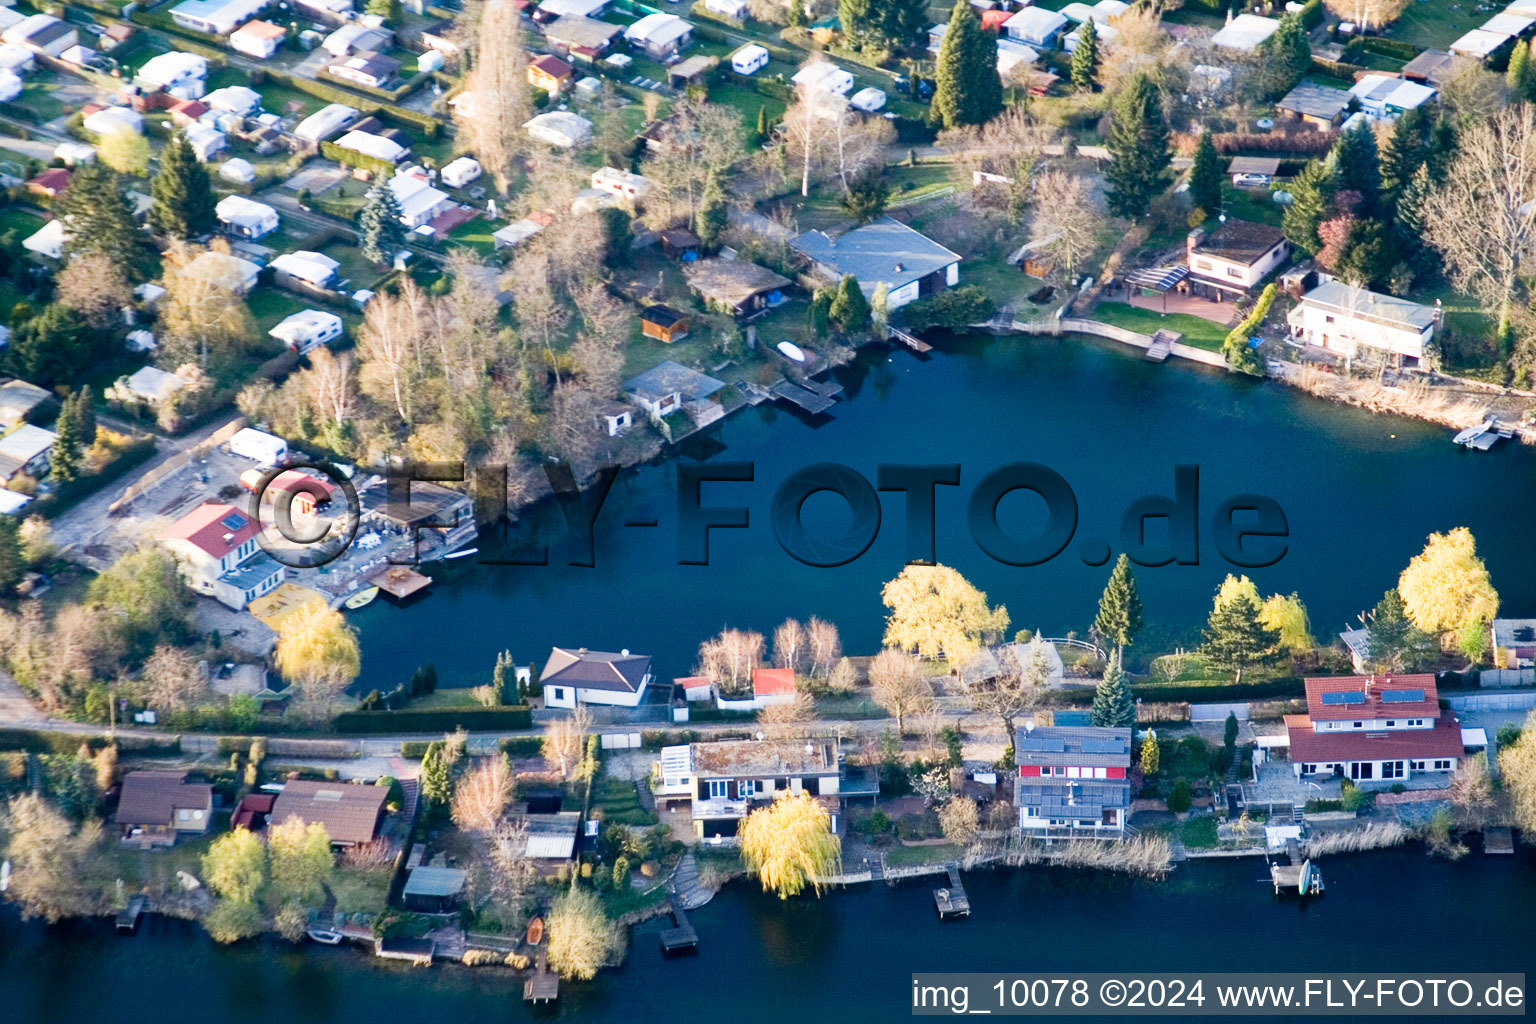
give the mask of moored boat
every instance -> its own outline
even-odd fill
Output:
[[[348,597],[342,604],[349,610],[356,610],[364,607],[370,603],[377,597],[380,589],[376,586],[369,586]]]
[[[319,928],[308,928],[306,934],[311,940],[325,945],[338,945],[343,939],[342,933],[331,929]]]

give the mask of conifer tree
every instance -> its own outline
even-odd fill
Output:
[[[216,203],[207,167],[199,161],[184,133],[178,132],[161,153],[158,171],[151,184],[152,207],[149,214],[151,227],[161,234],[183,240],[199,237],[213,230],[217,224]]]
[[[1091,711],[1092,724],[1097,727],[1134,728],[1136,719],[1136,708],[1134,699],[1126,682],[1119,651],[1111,653],[1103,675],[1096,688]]]
[[[393,190],[381,181],[367,192],[364,206],[359,216],[360,248],[364,258],[375,264],[385,264],[403,247],[406,236],[400,205]]]
[[[83,164],[75,170],[68,188],[58,202],[58,211],[65,228],[68,254],[103,253],[125,266],[129,266],[142,237],[131,206],[122,188],[120,175],[100,162]]]
[[[1339,135],[1326,162],[1327,170],[1337,189],[1356,192],[1362,197],[1358,211],[1362,215],[1370,215],[1378,209],[1381,203],[1382,173],[1374,133],[1366,125],[1360,125]]]
[[[845,40],[853,49],[861,49],[873,45],[878,45],[882,37],[876,0],[837,0],[837,16]]]
[[[713,250],[718,244],[721,233],[726,226],[728,218],[728,208],[727,197],[716,173],[711,171],[706,179],[695,218],[694,229],[704,249]]]
[[[1071,56],[1070,71],[1070,79],[1074,88],[1091,91],[1097,76],[1099,65],[1098,39],[1095,22],[1091,18],[1083,22],[1077,34],[1077,44]]]
[[[452,802],[453,784],[449,766],[444,759],[441,741],[432,741],[428,746],[422,760],[421,775],[421,795],[434,807],[446,807]]]
[[[1141,630],[1143,610],[1130,560],[1125,554],[1120,554],[1101,597],[1094,625],[1095,630],[1108,641],[1120,648],[1133,644],[1134,636]]]
[[[1533,87],[1536,87],[1536,71],[1533,72],[1530,46],[1526,41],[1517,40],[1509,59],[1506,74],[1506,83],[1515,100],[1531,100],[1533,96]]]
[[[1145,214],[1152,200],[1166,188],[1171,157],[1168,129],[1158,91],[1147,75],[1138,72],[1129,79],[1111,103],[1109,127],[1106,140],[1111,158],[1105,176],[1109,186],[1106,199],[1111,212],[1135,220]]]
[[[881,28],[887,50],[900,50],[914,45],[923,38],[930,23],[926,0],[880,0]]]
[[[863,328],[869,323],[871,308],[856,279],[851,273],[843,276],[834,295],[828,312],[832,322],[845,332],[852,332]]]
[[[14,516],[0,516],[0,593],[10,594],[21,581],[27,566],[20,540],[19,526]]]
[[[1158,772],[1160,764],[1160,751],[1157,743],[1150,735],[1143,741],[1140,752],[1139,764],[1143,777],[1148,777],[1154,775]]]
[[[1291,181],[1289,189],[1293,202],[1283,210],[1282,232],[1287,240],[1307,255],[1314,255],[1323,247],[1317,229],[1327,215],[1334,186],[1322,162],[1314,160],[1308,163]]]
[[[1233,671],[1235,683],[1240,683],[1246,666],[1265,657],[1278,643],[1278,632],[1264,627],[1261,621],[1261,606],[1250,585],[1227,597],[1218,595],[1208,620],[1201,652],[1216,668]]]
[[[87,448],[96,442],[98,432],[93,390],[88,384],[75,393],[77,418],[82,445]]]
[[[1393,207],[1416,169],[1429,159],[1428,129],[1429,122],[1422,108],[1415,108],[1397,119],[1386,148],[1380,152],[1379,159],[1383,205],[1389,209]]]
[[[1223,171],[1209,129],[1201,133],[1194,155],[1189,182],[1189,192],[1194,206],[1203,211],[1212,219],[1220,214],[1222,206]]]
[[[769,138],[772,127],[772,122],[769,116],[765,105],[760,105],[755,130],[755,134],[759,145]]]
[[[1311,66],[1311,51],[1306,29],[1299,15],[1293,13],[1282,16],[1276,31],[1259,45],[1257,52],[1262,59],[1268,87],[1265,91],[1272,97],[1278,97],[1292,89]]]
[[[1001,112],[1003,106],[1001,83],[997,70],[997,51],[993,36],[983,29],[973,6],[968,3],[955,3],[936,63],[935,91],[932,103],[934,118],[944,128],[984,123]]]
[[[54,480],[61,483],[70,482],[78,478],[80,460],[83,446],[77,396],[71,393],[62,400],[60,411],[55,423],[56,438],[49,457],[50,473]]]

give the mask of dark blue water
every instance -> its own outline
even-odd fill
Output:
[[[724,424],[706,461],[746,460],[756,465],[755,482],[706,485],[704,503],[749,507],[750,529],[711,531],[709,566],[678,566],[675,460],[642,468],[617,482],[596,524],[596,568],[469,566],[463,561],[420,602],[403,609],[379,601],[355,617],[364,637],[363,687],[394,685],[418,663],[435,660],[446,686],[482,682],[503,647],[521,661],[544,658],[553,644],[649,652],[662,679],[689,672],[699,641],[727,624],[768,632],[787,616],[818,615],[839,624],[849,652],[871,652],[884,630],[880,586],[900,571],[907,551],[904,496],[884,493],[880,536],[862,558],[836,569],[810,568],[780,549],[767,520],[773,491],[793,472],[815,461],[845,462],[873,481],[879,463],[961,463],[961,486],[938,488],[937,554],[1009,609],[1014,626],[1060,634],[1089,627],[1107,571],[1079,559],[1083,539],[1104,538],[1118,552],[1121,513],[1142,494],[1171,494],[1176,464],[1200,466],[1201,563],[1139,570],[1149,625],[1138,649],[1152,652],[1195,642],[1214,590],[1230,568],[1212,547],[1209,520],[1220,500],[1255,491],[1276,499],[1290,520],[1290,550],[1275,567],[1251,571],[1263,592],[1300,592],[1320,636],[1336,632],[1377,601],[1431,532],[1469,525],[1511,614],[1536,608],[1536,553],[1520,510],[1536,505],[1536,454],[1509,443],[1487,454],[1454,447],[1447,429],[1342,407],[1284,388],[1178,362],[1155,366],[1123,348],[1083,339],[967,338],[953,340],[926,362],[903,352],[867,352],[842,375],[849,394],[824,421],[808,423],[768,406],[740,412]],[[1055,561],[1026,569],[998,564],[979,549],[965,527],[966,503],[975,484],[997,466],[1016,461],[1043,462],[1069,481],[1081,510],[1076,538]],[[1022,536],[1040,529],[1044,505],[1026,493],[1004,499],[1000,519]],[[849,521],[845,504],[821,494],[805,506],[808,526],[838,533]],[[659,521],[654,529],[622,525],[643,517]]]
[[[1274,896],[1257,858],[1185,864],[1163,883],[1045,869],[967,875],[974,915],[962,922],[938,923],[927,884],[858,888],[785,903],[737,883],[692,917],[701,939],[697,956],[662,958],[653,921],[636,929],[625,965],[587,984],[565,984],[556,1010],[530,1011],[520,1002],[521,986],[508,971],[437,965],[430,969],[387,966],[345,949],[293,947],[274,939],[219,948],[194,924],[150,918],[136,938],[113,937],[110,921],[20,925],[12,910],[0,910],[0,989],[4,1020],[32,1024],[157,1024],[182,1019],[224,1024],[334,1024],[338,1021],[450,1021],[472,1024],[554,1016],[574,1021],[693,1022],[725,1019],[737,1024],[819,1020],[884,1021],[907,1017],[911,973],[919,971],[1526,971],[1536,960],[1536,941],[1528,922],[1536,903],[1536,871],[1528,856],[1488,859],[1478,852],[1455,864],[1436,861],[1414,848],[1326,859],[1327,895],[1305,903]]]

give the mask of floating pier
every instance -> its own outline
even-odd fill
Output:
[[[417,966],[430,966],[435,952],[435,943],[431,939],[382,938],[377,941],[375,948],[375,955],[384,959],[402,960]]]
[[[968,896],[961,881],[958,863],[952,862],[947,865],[949,880],[949,886],[936,888],[933,893],[937,911],[941,920],[945,920],[962,917],[968,917],[970,910]]]
[[[807,381],[805,386],[785,379],[773,385],[769,390],[773,397],[788,402],[813,415],[825,412],[835,404],[835,395],[842,390],[840,385],[826,385],[811,381]]]
[[[406,566],[394,565],[387,568],[371,577],[368,582],[396,600],[402,600],[415,594],[429,586],[431,582],[430,578]]]
[[[933,347],[910,332],[891,325],[888,329],[888,338],[899,341],[915,352],[921,354],[925,354],[931,351]]]
[[[698,936],[676,895],[668,897],[669,912],[675,926],[662,931],[659,937],[662,949],[667,953],[695,949],[698,944]]]
[[[1513,429],[1502,424],[1495,418],[1489,418],[1479,425],[1465,429],[1456,434],[1453,439],[1454,443],[1473,450],[1486,451],[1490,449],[1501,440],[1513,437]]]
[[[549,971],[546,951],[541,950],[538,956],[534,975],[525,981],[523,995],[525,1001],[536,1003],[550,1003],[556,1001],[559,991],[559,976]]]
[[[1514,841],[1513,832],[1510,827],[1489,827],[1484,829],[1484,849],[1485,855],[1514,855]]]
[[[1310,859],[1304,857],[1298,840],[1291,839],[1286,842],[1287,863],[1270,863],[1271,880],[1277,895],[1286,890],[1295,890],[1299,896],[1318,895],[1324,891],[1324,882],[1321,872]]]
[[[128,902],[125,908],[116,915],[115,925],[117,933],[130,935],[136,933],[147,902],[143,895],[134,895]]]

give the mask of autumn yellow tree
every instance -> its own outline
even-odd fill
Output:
[[[885,645],[912,651],[925,658],[945,657],[953,664],[962,664],[974,656],[983,644],[994,642],[1006,629],[1010,620],[1005,606],[989,607],[985,595],[954,569],[943,565],[908,565],[897,577],[886,584],[882,591],[882,602],[890,609],[884,639]]]
[[[1516,823],[1527,832],[1536,830],[1536,712],[1527,717],[1519,738],[1512,744],[1503,747],[1498,754],[1498,762],[1504,788],[1509,794]]]
[[[1307,611],[1298,594],[1294,593],[1287,595],[1273,594],[1264,601],[1260,613],[1260,622],[1262,626],[1278,633],[1280,647],[1294,654],[1304,653],[1316,647],[1316,641],[1310,633],[1310,625]]]
[[[319,822],[307,823],[299,817],[289,817],[284,821],[269,828],[267,836],[271,882],[276,893],[283,901],[304,905],[316,903],[324,897],[324,885],[329,879],[334,863],[330,837],[324,824]]]
[[[318,600],[305,605],[291,613],[281,624],[275,652],[275,662],[279,671],[295,688],[298,708],[309,721],[318,722],[328,719],[335,701],[360,673],[360,652],[356,634],[337,611]]]
[[[783,899],[801,893],[809,882],[819,895],[823,879],[838,873],[840,866],[840,841],[831,831],[830,814],[820,803],[806,793],[790,794],[786,792],[779,795],[772,804],[749,814],[740,827],[742,860],[749,873],[759,879],[765,891],[774,891]]]
[[[146,174],[151,153],[148,140],[139,132],[125,126],[119,126],[101,136],[97,145],[99,159],[109,167],[122,174],[141,177]]]
[[[1407,615],[1419,629],[1442,638],[1442,643],[1459,638],[1464,631],[1483,628],[1496,616],[1500,601],[1483,560],[1477,555],[1474,536],[1467,527],[1458,527],[1444,534],[1431,534],[1423,551],[1412,559],[1400,577],[1398,587]]]
[[[571,889],[554,899],[547,921],[549,966],[565,978],[590,979],[623,948],[623,933],[615,922],[610,919],[596,896],[586,889]]]

